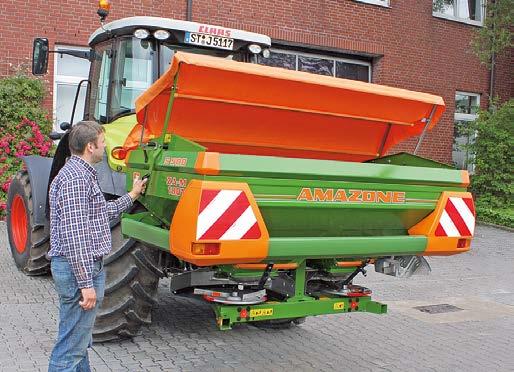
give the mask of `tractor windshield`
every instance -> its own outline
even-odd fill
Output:
[[[191,53],[205,54],[242,61],[248,60],[246,54],[229,50],[206,49],[163,43],[156,40],[138,39],[134,37],[124,37],[98,44],[94,49],[95,55],[90,72],[90,93],[88,99],[86,116],[101,123],[109,123],[122,116],[133,114],[135,109],[135,99],[166,71],[176,51],[185,51]]]

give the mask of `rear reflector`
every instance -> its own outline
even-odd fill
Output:
[[[467,243],[467,239],[458,239],[457,246],[457,248],[465,248]]]
[[[194,255],[219,255],[220,253],[220,243],[192,243],[191,249],[191,253]]]

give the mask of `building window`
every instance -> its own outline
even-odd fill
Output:
[[[485,4],[485,0],[433,0],[433,14],[434,16],[477,25],[482,25]]]
[[[359,2],[366,3],[383,6],[385,7],[389,7],[390,0],[353,0]]]
[[[76,92],[80,81],[88,78],[90,63],[87,59],[80,58],[69,55],[55,53],[54,68],[53,104],[54,130],[59,131],[61,122],[70,122]],[[73,122],[75,123],[83,119],[85,97],[87,89],[87,84],[83,83],[80,90]],[[72,47],[68,46],[56,45],[56,50],[63,51],[86,51],[90,48]]]
[[[275,67],[280,67],[292,70],[302,71],[311,73],[367,82],[371,82],[371,63],[363,61],[340,58],[315,54],[275,49],[272,49],[269,58],[263,58],[261,55],[258,60],[259,64]]]
[[[452,151],[452,160],[457,169],[464,169],[473,172],[474,168],[473,159],[469,152],[469,145],[474,142],[477,134],[469,130],[469,123],[475,121],[477,117],[478,110],[480,106],[480,95],[475,93],[457,92],[455,98],[454,132],[454,139]]]

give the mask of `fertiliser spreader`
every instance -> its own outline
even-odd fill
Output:
[[[135,175],[150,178],[140,208],[122,217],[122,234],[140,243],[133,254],[148,272],[160,277],[169,275],[173,293],[196,294],[213,304],[219,329],[228,329],[236,323],[247,322],[277,326],[288,325],[310,315],[355,312],[386,313],[387,306],[371,300],[369,289],[352,284],[354,277],[370,263],[381,273],[403,276],[430,269],[422,256],[458,254],[469,250],[474,228],[475,213],[471,194],[466,191],[469,181],[467,172],[409,154],[384,155],[396,144],[415,135],[422,139],[426,131],[432,129],[444,112],[444,103],[441,97],[401,89],[177,52],[169,70],[136,100],[137,124],[122,147],[112,151],[125,162],[129,189]],[[112,299],[107,292],[105,301],[115,301],[117,295],[113,290]]]

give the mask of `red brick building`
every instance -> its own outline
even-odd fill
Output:
[[[272,37],[272,55],[291,62],[289,68],[308,70],[314,68],[317,72],[349,77],[381,84],[441,95],[446,103],[447,109],[439,125],[426,136],[419,154],[442,162],[451,163],[455,120],[469,120],[473,118],[473,105],[487,106],[490,86],[490,73],[472,53],[469,46],[475,29],[481,25],[484,10],[480,0],[453,0],[438,9],[433,7],[433,0],[352,0],[282,1],[170,0],[166,1],[148,0],[135,1],[113,0],[108,21],[138,15],[165,17],[186,20],[189,13],[192,21],[262,33]],[[42,0],[22,1],[7,0],[0,3],[0,76],[10,75],[18,66],[30,63],[33,37],[44,36],[49,39],[51,48],[66,48],[87,47],[88,36],[99,27],[96,1],[70,0],[66,1]],[[61,65],[56,68],[57,54],[51,54],[47,79],[50,94],[46,104],[56,115],[69,106],[79,76],[88,66],[66,66],[70,60],[57,61]],[[505,100],[513,95],[513,55],[511,51],[499,57],[493,84],[494,94]],[[400,145],[396,150],[414,150],[415,140]],[[462,155],[453,152],[453,160],[463,166]]]

